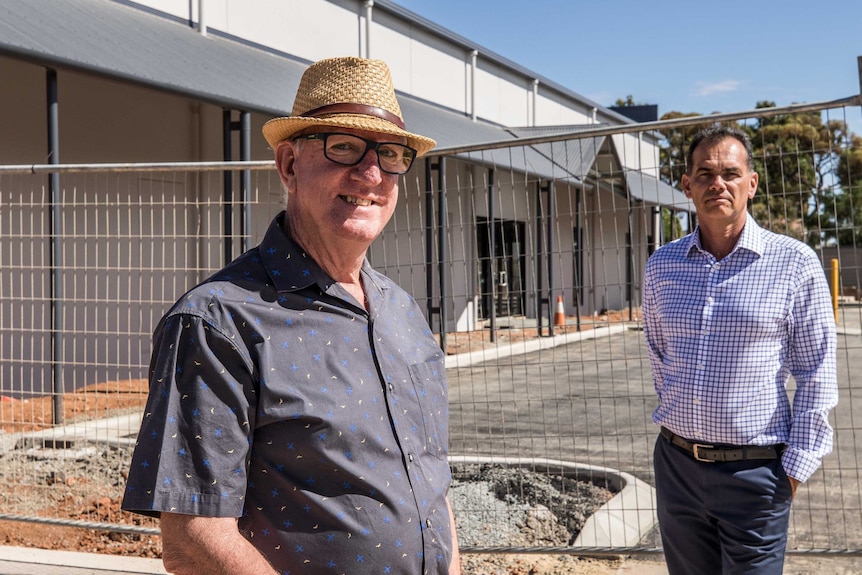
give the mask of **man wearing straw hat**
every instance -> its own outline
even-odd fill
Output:
[[[367,264],[365,252],[393,215],[398,193],[398,177],[408,171],[414,159],[432,148],[435,141],[406,131],[387,66],[382,61],[335,57],[309,66],[300,82],[291,117],[273,118],[263,127],[287,195],[286,210],[276,217],[261,243],[181,298],[162,320],[155,333],[149,396],[123,502],[124,509],[161,516],[164,566],[176,574],[460,574],[454,522],[447,496],[451,476],[447,461],[448,417],[444,356],[413,298]]]

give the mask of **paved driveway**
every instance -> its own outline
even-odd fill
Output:
[[[620,469],[653,485],[652,450],[658,429],[650,421],[656,402],[642,331],[631,329],[618,334],[460,368],[448,369],[452,407],[450,413],[451,452],[455,455],[485,455],[558,459]],[[840,402],[831,419],[836,430],[834,451],[808,483],[800,487],[791,520],[790,548],[862,549],[862,505],[860,501],[860,459],[862,436],[862,336],[859,307],[842,308],[838,353]]]

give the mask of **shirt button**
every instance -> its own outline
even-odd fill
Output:
[[[390,391],[394,391],[394,385],[391,383],[390,382],[388,386]]]
[[[425,524],[427,528],[431,528],[432,526],[432,520],[429,518],[428,520],[427,518]]]
[[[701,363],[697,364],[697,370],[702,370],[704,369],[704,365]]]
[[[696,404],[700,404],[701,401],[700,398],[694,398],[694,403]]]
[[[707,302],[711,304],[712,302],[713,304],[714,298],[712,296],[708,296],[706,299]]]
[[[713,271],[718,271],[720,268],[720,264],[717,263],[713,265]]]
[[[413,463],[414,457],[412,453],[409,453],[408,456],[408,460]]]

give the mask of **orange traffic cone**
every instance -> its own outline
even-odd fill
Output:
[[[565,312],[562,295],[558,295],[556,307],[554,317],[554,326],[565,326]]]

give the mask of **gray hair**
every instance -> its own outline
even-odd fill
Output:
[[[742,144],[747,155],[747,166],[750,171],[755,171],[752,144],[748,135],[739,128],[719,125],[712,126],[698,131],[691,140],[686,156],[686,173],[690,175],[693,164],[693,155],[697,147],[703,143],[712,144],[716,143],[725,138],[731,138],[735,139]]]

